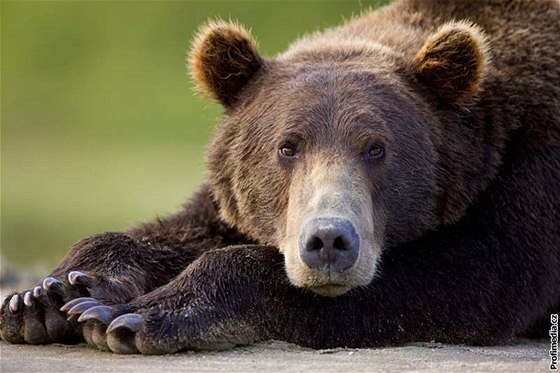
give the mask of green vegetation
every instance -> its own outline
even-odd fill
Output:
[[[324,27],[333,25],[369,7],[378,5],[379,1],[350,1],[263,2],[103,1],[1,1],[1,167],[1,255],[17,265],[56,264],[74,241],[97,232],[119,230],[161,214],[172,213],[204,178],[203,151],[221,111],[218,106],[193,94],[193,84],[185,72],[185,52],[197,27],[211,17],[232,18],[252,28],[264,55],[272,56],[286,48],[297,37]]]

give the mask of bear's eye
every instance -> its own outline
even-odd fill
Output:
[[[280,147],[278,153],[279,151],[280,156],[284,157],[285,158],[290,158],[295,157],[297,152],[295,147],[291,145],[284,145]]]
[[[385,150],[383,146],[381,145],[373,145],[368,149],[365,157],[367,161],[373,161],[381,159],[384,155],[385,154]]]

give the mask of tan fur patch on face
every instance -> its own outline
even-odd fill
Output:
[[[234,105],[239,92],[261,66],[263,61],[258,52],[256,44],[249,32],[240,25],[218,20],[213,20],[202,26],[197,33],[187,60],[190,68],[191,75],[198,84],[198,89],[204,94],[219,101],[226,106]]]
[[[446,23],[427,39],[423,47],[418,53],[413,63],[413,72],[421,82],[433,89],[437,95],[450,102],[461,102],[469,99],[478,92],[483,81],[489,59],[489,47],[487,39],[480,27],[466,21]]]
[[[338,296],[357,286],[367,285],[374,276],[377,258],[380,252],[381,234],[375,234],[376,227],[373,226],[373,210],[371,197],[366,179],[359,170],[328,155],[316,154],[293,177],[289,198],[285,236],[280,240],[279,245],[286,258],[286,271],[291,282],[296,286],[308,288],[319,294],[329,296]],[[329,272],[309,268],[301,259],[299,245],[302,229],[308,221],[318,218],[332,218],[330,217],[347,219],[352,223],[356,230],[360,240],[359,256],[355,264],[349,269],[343,272]]]

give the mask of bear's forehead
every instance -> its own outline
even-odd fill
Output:
[[[354,66],[328,66],[304,66],[292,69],[289,74],[272,74],[262,82],[260,91],[256,93],[251,105],[246,106],[240,115],[253,115],[253,120],[268,125],[273,123],[276,131],[301,133],[302,137],[319,137],[320,133],[346,132],[351,131],[355,137],[373,131],[386,131],[387,112],[393,111],[402,104],[393,84],[385,72],[366,71]]]
[[[387,107],[402,100],[399,93],[406,90],[396,74],[383,68],[367,70],[359,64],[312,65],[306,64],[295,64],[294,66],[280,67],[278,73],[272,72],[265,75],[255,101],[259,105],[266,101],[272,101],[275,105],[275,109],[279,109],[288,116],[301,116],[302,114],[333,115],[337,114],[348,116],[355,115],[362,118],[368,114],[376,116]]]

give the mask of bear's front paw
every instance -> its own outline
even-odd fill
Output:
[[[116,286],[111,281],[98,279],[90,274],[78,271],[71,271],[66,276],[52,277],[45,278],[42,283],[27,291],[12,294],[5,299],[0,310],[0,337],[7,342],[14,343],[44,344],[56,342],[61,343],[76,343],[82,340],[77,317],[72,317],[67,318],[65,313],[59,309],[65,304],[73,300],[94,294],[100,296]]]

